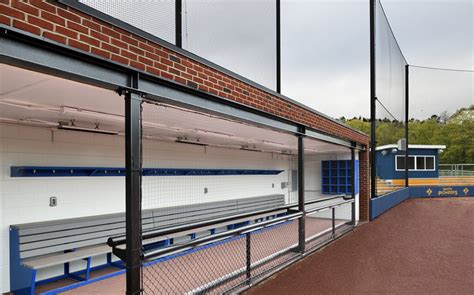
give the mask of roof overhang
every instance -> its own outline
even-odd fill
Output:
[[[409,144],[409,149],[438,149],[436,150],[446,149],[446,145],[425,145]],[[389,149],[397,149],[399,145],[395,144],[388,144],[390,145],[385,145],[377,147],[376,150],[377,151]]]

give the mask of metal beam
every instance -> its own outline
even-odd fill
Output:
[[[126,250],[125,254],[126,260],[126,294],[141,294],[141,268],[142,246],[142,234],[141,207],[142,203],[141,192],[142,163],[141,138],[141,109],[142,99],[140,95],[127,90],[125,93],[125,147],[126,169],[126,246]],[[132,87],[138,86],[138,79],[132,79],[133,83]]]
[[[308,137],[334,144],[347,147],[353,147],[353,145],[351,141],[332,136],[329,135],[312,129],[306,128],[305,131],[305,135]],[[360,145],[356,145],[355,148],[361,150],[365,149]]]
[[[298,133],[298,127],[295,125],[288,122],[281,121],[254,110],[253,112],[242,109],[245,107],[234,102],[228,101],[223,103],[221,98],[213,98],[209,96],[205,98],[202,96],[189,93],[192,91],[184,92],[169,85],[160,85],[153,81],[142,79],[140,85],[140,90],[141,90],[147,93],[146,97],[157,101],[200,111],[210,112],[215,114],[222,115],[235,119],[243,120],[249,122],[279,130],[294,133]],[[217,99],[221,100],[219,103]]]
[[[22,33],[18,32],[13,29],[0,29],[0,62],[59,77],[109,89],[115,90],[119,87],[129,85],[129,74],[124,70],[110,66],[106,67],[97,63],[89,62],[85,62],[90,56],[72,48],[66,48],[62,46],[48,46],[42,42],[26,42],[20,39],[26,36]],[[33,41],[41,41],[37,40],[33,39]]]

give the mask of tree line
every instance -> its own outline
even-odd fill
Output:
[[[409,130],[409,144],[446,145],[447,147],[440,155],[440,162],[444,164],[474,163],[474,105],[467,108],[462,108],[449,116],[446,111],[438,115],[434,115],[427,119],[423,120],[411,119],[408,124]],[[379,119],[376,123],[376,134],[378,146],[397,143],[398,140],[405,137],[405,123],[394,120],[384,119]],[[349,119],[343,117],[339,119],[351,127],[370,135],[370,120],[366,118],[356,117]]]

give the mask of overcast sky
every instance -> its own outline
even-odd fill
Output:
[[[369,0],[305,0],[282,0],[282,92],[291,98],[334,117],[369,116]],[[184,0],[183,43],[184,48],[275,90],[275,0]],[[436,67],[474,69],[474,0],[447,0],[441,1],[419,0],[381,0],[403,53],[409,64]],[[457,108],[474,104],[474,74],[430,71],[412,68],[410,77],[411,117],[423,118],[446,111],[453,113]],[[80,0],[110,14],[119,14],[121,19],[172,42],[174,34],[173,5],[171,0],[143,1],[137,6],[135,0],[110,1]],[[378,75],[391,83],[382,83],[377,95],[390,109],[395,116],[400,116],[403,101],[398,103],[396,98],[403,95],[402,67],[393,62],[391,66],[384,64]],[[392,58],[396,59],[396,53],[392,51]]]
[[[369,116],[368,12],[367,1],[284,1],[283,60],[283,91],[291,97],[325,113],[336,117]],[[441,67],[474,69],[474,1],[467,0],[463,1],[386,1],[382,2],[395,34],[409,64]],[[474,104],[474,74],[441,72],[412,69],[410,78],[411,88],[411,117],[423,118],[447,110],[451,112],[462,106]]]

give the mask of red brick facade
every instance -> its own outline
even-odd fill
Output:
[[[31,0],[27,1],[7,0],[0,0],[0,23],[9,26],[37,35],[116,62],[142,70],[163,78],[221,97],[241,103],[249,106],[311,127],[336,136],[354,141],[367,146],[369,141],[367,136],[353,130],[270,93],[264,91],[159,45],[73,9],[51,1]],[[367,209],[364,204],[368,203],[368,160],[367,151],[360,152],[361,162],[360,176],[361,184],[361,219],[367,220],[368,214]]]

